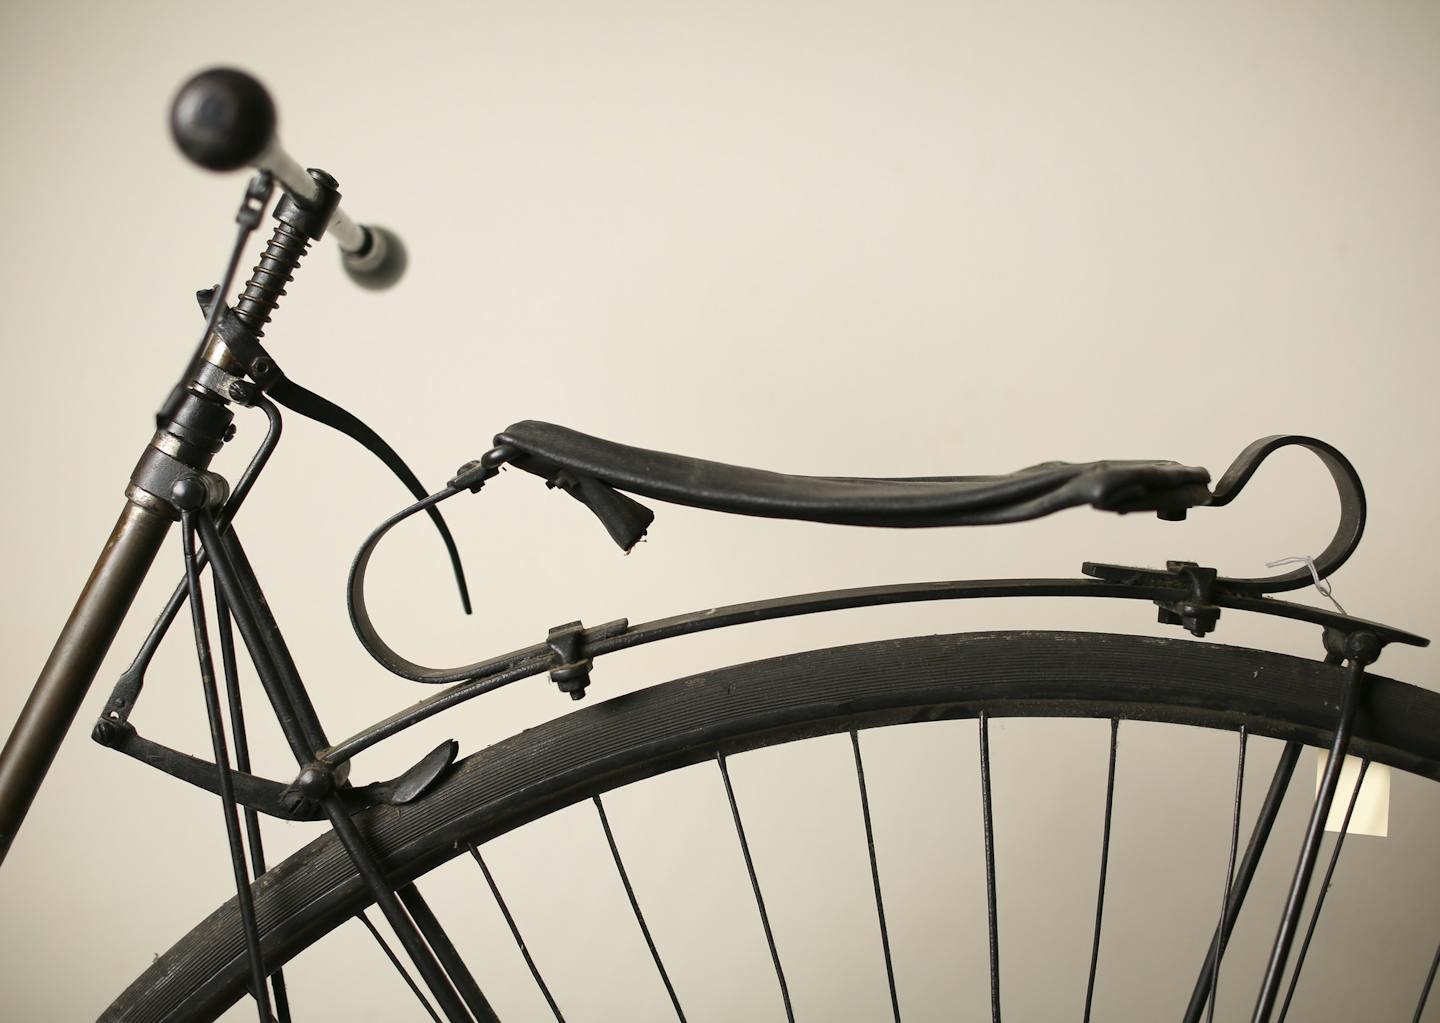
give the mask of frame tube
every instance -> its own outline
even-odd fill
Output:
[[[122,511],[0,755],[0,863],[5,856],[117,632],[171,525],[172,519],[129,500]]]

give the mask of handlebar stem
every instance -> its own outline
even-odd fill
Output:
[[[257,169],[268,171],[284,188],[291,195],[305,205],[314,205],[322,200],[322,185],[288,153],[275,139],[253,163]],[[350,218],[337,203],[329,215],[326,230],[345,253],[359,253],[370,245],[367,232]]]

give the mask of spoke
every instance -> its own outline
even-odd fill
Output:
[[[362,911],[355,917],[363,923],[412,992],[435,1023],[442,1023],[440,1018],[408,971],[377,928]]]
[[[596,809],[621,882],[645,942],[680,1023],[686,1023],[685,1017],[672,983],[664,966],[643,915],[624,866],[600,796],[596,795],[592,799]]]
[[[1090,1020],[1101,939],[1103,911],[1107,876],[1113,805],[1113,799],[1117,757],[1119,719],[1111,719],[1110,741],[1098,889],[1096,905],[1094,934],[1083,1016],[1084,1023]]]
[[[185,509],[182,513],[183,552],[196,649],[217,771],[225,826],[237,896],[237,901],[250,967],[252,991],[260,1023],[271,1023],[269,990],[266,984],[254,907],[241,835],[230,767],[230,759],[225,735],[204,610],[197,560],[195,513]]]
[[[1183,1023],[1196,1023],[1204,1012],[1208,998],[1213,969],[1221,944],[1228,941],[1245,899],[1288,788],[1303,745],[1297,741],[1289,741],[1284,747],[1278,761],[1267,792],[1231,888],[1227,912],[1212,938],[1183,1019]]]
[[[1231,834],[1225,880],[1222,893],[1220,937],[1219,944],[1211,960],[1210,993],[1208,1020],[1213,1023],[1218,996],[1218,977],[1228,937],[1225,933],[1224,922],[1229,916],[1231,892],[1235,882],[1234,875],[1241,816],[1246,752],[1248,743],[1248,728],[1243,724],[1239,730],[1239,744],[1237,758],[1236,781]]]
[[[794,1023],[794,1016],[789,993],[758,880],[746,838],[728,770],[726,759],[723,754],[717,754],[717,761],[724,785],[738,839],[779,986],[788,1023]]]
[[[251,765],[238,674],[235,642],[229,610],[220,586],[217,582],[213,588],[216,607],[217,628],[221,652],[222,671],[225,680],[236,769],[241,772],[251,773]],[[249,806],[243,808],[243,817],[253,876],[259,878],[265,874],[266,868],[262,839],[257,812]],[[287,991],[282,970],[276,969],[270,977],[278,1023],[292,1023]]]
[[[988,729],[989,720],[987,712],[981,711],[978,718],[981,773],[982,807],[986,876],[987,916],[989,951],[991,1006],[992,1023],[1000,1023],[999,953],[996,886]]]
[[[542,977],[500,892],[488,867],[475,844],[469,844],[468,848],[481,870],[517,946],[534,980],[558,1023],[564,1023],[564,1019],[556,1003]]]
[[[465,1004],[478,1023],[498,1023],[496,1015],[452,942],[414,883],[399,888],[396,893],[451,979]]]
[[[1305,838],[1301,848],[1283,915],[1273,944],[1263,983],[1252,1018],[1252,1023],[1268,1023],[1271,1015],[1298,921],[1313,872],[1318,850],[1348,747],[1364,675],[1364,663],[1352,657],[1347,669],[1341,705],[1320,789],[1313,804]]]
[[[854,754],[855,764],[874,892],[877,916],[894,1023],[900,1023],[901,1018],[883,902],[873,830],[858,733],[854,728],[850,732]]]
[[[1426,980],[1421,992],[1413,1018],[1412,1023],[1421,1023],[1421,1018],[1437,973],[1437,968],[1440,968],[1440,945],[1437,945],[1436,953],[1432,960]]]
[[[450,1023],[470,1023],[469,1014],[432,951],[378,866],[364,836],[337,796],[332,794],[320,801],[333,829],[426,986],[439,1009]]]
[[[1278,1019],[1279,1023],[1283,1023],[1287,1015],[1318,921],[1344,842],[1369,764],[1369,759],[1363,761],[1359,769],[1354,789],[1351,794],[1340,830],[1322,882],[1317,892],[1316,901],[1296,961]]]
[[[229,608],[288,740],[301,765],[310,763],[326,741],[300,677],[234,529],[222,535],[210,517],[197,515],[195,525],[210,554],[213,573],[229,604]],[[319,801],[335,833],[445,1018],[453,1023],[469,1023],[471,1017],[419,931],[393,892],[364,836],[340,798],[334,792]],[[191,592],[192,611],[198,603],[199,592]]]

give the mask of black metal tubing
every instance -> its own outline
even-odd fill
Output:
[[[335,832],[384,915],[414,964],[449,1023],[472,1023],[470,1016],[424,939],[397,898],[393,889],[380,872],[373,855],[359,829],[340,800],[331,795],[323,804]]]
[[[974,580],[883,585],[768,599],[677,616],[627,629],[621,636],[587,644],[587,650],[597,654],[670,637],[734,625],[845,608],[930,600],[1022,596],[1103,597],[1170,602],[1187,595],[1191,583],[1179,576],[1172,585],[1106,582],[1084,579]],[[439,503],[468,490],[462,482],[456,482],[393,515],[374,529],[355,554],[347,586],[347,598],[352,624],[361,643],[378,663],[400,677],[428,684],[463,682],[497,674],[544,652],[538,645],[463,666],[434,669],[409,660],[386,644],[371,620],[365,600],[365,579],[373,553],[386,534],[401,522],[422,511],[432,512]],[[1383,644],[1395,642],[1425,647],[1429,640],[1405,631],[1321,609],[1244,592],[1260,582],[1275,583],[1271,590],[1288,589],[1294,572],[1269,580],[1218,580],[1213,605],[1288,618],[1349,634],[1362,629],[1374,633]],[[1233,498],[1254,471],[1254,465],[1228,490],[1226,500]],[[1307,438],[1266,438],[1275,446],[1311,440]],[[1307,569],[1297,572],[1309,580]]]
[[[145,673],[156,651],[185,601],[188,591],[186,579],[182,577],[146,637],[132,662],[119,679],[105,710],[107,717],[122,722],[126,721],[143,686]],[[228,500],[216,517],[217,524],[222,532],[229,527],[267,464],[283,433],[283,421],[277,405],[260,395],[255,403],[267,416],[267,430],[265,436],[238,480]],[[203,571],[209,561],[208,552],[201,550],[196,567]]]
[[[299,705],[295,704],[292,682],[299,682],[282,674],[275,660],[272,642],[277,630],[253,574],[243,556],[239,541],[232,528],[222,536],[211,518],[200,515],[197,525],[201,539],[211,556],[212,569],[289,745],[301,766],[310,763],[316,750],[325,746],[323,735],[311,709],[308,721],[302,708],[309,708],[308,697]],[[241,564],[237,565],[233,556],[241,552]]]
[[[1284,746],[1249,840],[1225,902],[1224,913],[1211,942],[1183,1018],[1183,1023],[1198,1023],[1212,989],[1217,961],[1223,947],[1229,940],[1282,804],[1303,746],[1302,742],[1291,740]]]
[[[271,660],[278,673],[277,681],[284,689],[310,742],[318,749],[328,745],[328,740],[300,674],[237,534],[233,528],[221,535],[216,529],[212,531],[224,548],[230,563],[239,574],[240,585],[251,599],[250,607],[258,619]]]
[[[477,1023],[499,1023],[497,1017],[473,976],[419,890],[412,882],[396,890],[396,894],[455,985],[459,994]]]
[[[1358,707],[1368,659],[1352,655],[1342,701],[1326,768],[1314,803],[1287,900],[1252,1019],[1254,1023],[1268,1023],[1273,1009],[1312,875],[1325,825],[1349,745],[1355,716]]]
[[[239,678],[232,619],[220,588],[216,583],[215,596],[217,628],[237,771],[251,772],[251,765]],[[243,816],[252,874],[256,878],[263,876],[267,870],[258,815],[253,807],[243,806]],[[291,1023],[288,994],[282,970],[278,969],[270,976],[278,1023]]]
[[[228,751],[205,616],[195,545],[195,511],[182,509],[183,550],[196,651],[207,716],[209,722],[225,827],[238,903],[249,959],[252,989],[260,1023],[271,1023],[271,1012],[249,875],[246,867]]]
[[[1364,780],[1370,762],[1366,760],[1361,763],[1333,849],[1323,878],[1318,889],[1310,918],[1298,953],[1277,1022],[1284,1023],[1289,1011],[1333,877],[1358,799],[1363,789]]]
[[[119,517],[0,755],[0,863],[4,858],[65,735],[171,525],[171,518],[128,501]]]
[[[603,634],[585,642],[586,657],[593,658],[632,647],[721,628],[844,609],[941,600],[1024,597],[1072,597],[1170,601],[1183,591],[1173,587],[1132,585],[1077,578],[1059,579],[959,580],[880,585],[787,596],[708,609],[632,626],[619,622],[586,631]],[[363,601],[364,570],[375,545],[369,540],[350,571],[351,617],[362,643],[381,665],[403,678],[431,683],[455,683],[448,689],[416,703],[322,751],[319,758],[327,764],[341,764],[372,745],[446,709],[550,668],[552,650],[543,643],[462,667],[435,669],[412,663],[386,646],[370,623]],[[1268,598],[1215,596],[1216,605],[1304,622],[1348,634],[1362,630],[1375,633],[1383,641],[1426,647],[1430,640],[1413,634],[1316,607]],[[421,507],[417,504],[372,535],[373,542],[402,517]]]
[[[1239,730],[1235,791],[1231,825],[1231,838],[1228,850],[1225,881],[1223,886],[1220,921],[1224,921],[1229,916],[1229,904],[1234,877],[1243,802],[1246,754],[1248,746],[1248,726],[1242,725]],[[1211,977],[1207,1023],[1213,1023],[1218,999],[1218,979],[1226,942],[1222,939],[1211,961]]]

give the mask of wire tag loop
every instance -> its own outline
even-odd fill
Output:
[[[1313,558],[1308,555],[1286,557],[1266,562],[1266,567],[1274,568],[1290,564],[1304,564],[1308,569],[1312,577],[1315,589],[1332,603],[1341,614],[1348,615],[1347,611],[1333,595],[1331,583],[1319,575]]]

